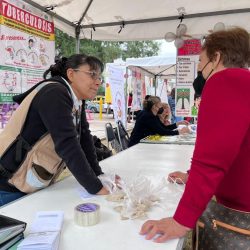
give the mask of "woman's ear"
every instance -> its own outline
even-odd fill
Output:
[[[220,52],[216,52],[214,58],[212,62],[213,64],[213,69],[217,69],[216,68],[219,64],[221,60],[221,53]]]
[[[74,70],[71,68],[67,69],[67,72],[66,73],[70,83],[74,82],[73,81],[74,74]]]

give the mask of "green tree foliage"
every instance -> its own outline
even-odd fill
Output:
[[[98,90],[97,93],[97,95],[103,95],[104,97],[105,93],[105,87],[102,85],[101,85]]]
[[[123,44],[124,49],[121,51],[123,52],[122,57],[124,59],[132,57],[138,58],[136,57],[145,57],[154,56],[158,54],[159,48],[159,43],[158,43],[154,41],[133,41],[124,43]]]
[[[143,57],[154,56],[158,54],[160,44],[155,41],[141,41],[119,42],[95,41],[84,39],[80,41],[80,52],[86,54],[95,56],[99,58],[105,63],[110,63],[114,61],[114,59],[121,58],[124,60],[127,58],[136,57]],[[75,53],[76,42],[75,38],[69,36],[56,28],[56,48],[58,56],[68,56]]]
[[[55,29],[55,41],[56,55],[60,57],[63,56],[67,57],[75,53],[76,43],[76,39],[59,30],[60,29]]]

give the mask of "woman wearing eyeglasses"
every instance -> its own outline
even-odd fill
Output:
[[[98,176],[103,174],[98,162],[88,124],[84,110],[84,100],[88,99],[92,99],[96,96],[98,88],[101,83],[101,74],[103,70],[103,63],[98,59],[94,57],[81,54],[77,54],[67,58],[63,58],[50,67],[44,74],[44,81],[40,82],[26,92],[15,97],[14,100],[21,105],[13,115],[3,132],[0,135],[1,146],[0,147],[0,206],[18,198],[24,195],[41,189],[53,183],[65,166],[70,170],[80,184],[91,194],[108,194],[108,191],[103,186]]]
[[[159,116],[164,112],[163,104],[161,102],[160,98],[156,96],[149,96],[148,99],[143,102],[143,110],[141,111],[140,112],[135,124],[133,131],[132,130],[131,135],[129,143],[129,147],[133,146],[139,143],[141,139],[142,139],[150,135],[166,135],[170,136],[188,133],[190,133],[190,130],[186,127],[180,128],[182,129],[177,129],[177,128],[179,124],[183,124],[182,122],[176,123],[177,124],[166,125],[162,123]],[[186,123],[185,123],[186,126],[188,124]]]

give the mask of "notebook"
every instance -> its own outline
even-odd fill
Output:
[[[14,249],[17,249],[17,246],[24,237],[23,233],[21,233],[17,235],[5,242],[1,244],[0,245],[0,250],[11,250],[13,246],[13,250]],[[16,247],[14,248],[14,244]]]
[[[15,236],[22,235],[22,234],[26,227],[26,223],[22,221],[6,216],[2,215],[0,215],[0,249],[5,248],[3,248],[5,244],[15,237]],[[15,243],[14,241],[13,245]]]

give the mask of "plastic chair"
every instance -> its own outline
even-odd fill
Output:
[[[122,122],[119,120],[117,123],[117,132],[120,145],[121,145],[121,149],[124,150],[128,148],[129,140],[130,139],[129,135]]]
[[[117,153],[119,152],[123,150],[122,149],[117,133],[118,135],[116,128],[114,129],[111,123],[107,123],[105,124],[105,128],[107,143],[108,147],[110,150],[110,146],[111,144],[111,148],[115,150],[116,154]]]

